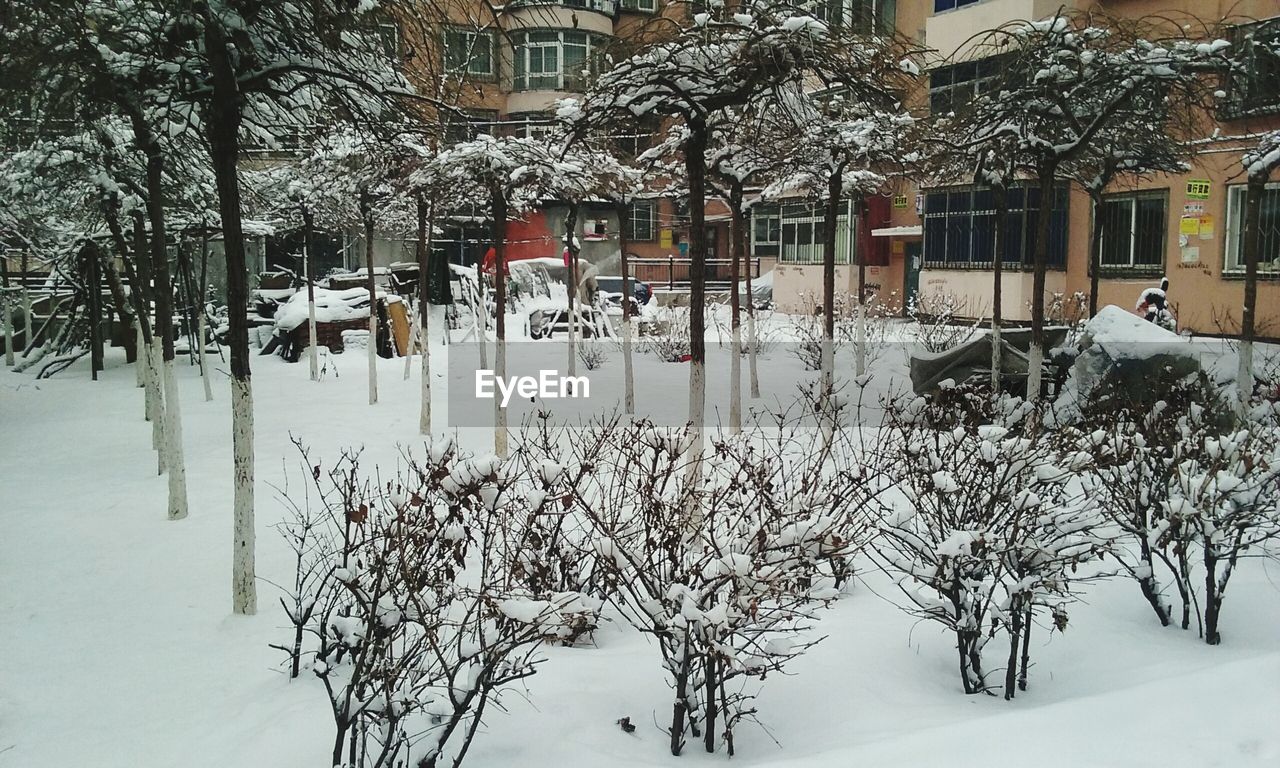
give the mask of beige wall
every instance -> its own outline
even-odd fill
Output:
[[[822,265],[779,264],[774,265],[774,286],[775,308],[783,312],[803,314],[812,312],[822,303]],[[900,304],[903,278],[901,257],[896,257],[889,266],[868,266],[866,270],[867,291],[887,299],[896,290]],[[858,275],[857,266],[837,265],[835,278],[836,294],[857,295]]]
[[[920,292],[922,297],[940,294],[951,294],[965,303],[958,311],[963,317],[990,318],[992,309],[993,283],[993,273],[985,270],[950,270],[926,269],[921,271]],[[1030,305],[1033,292],[1033,275],[1028,272],[1002,272],[1002,317],[1008,322],[1028,322],[1030,318]],[[1046,274],[1046,296],[1066,292],[1067,277],[1064,272],[1059,271]]]

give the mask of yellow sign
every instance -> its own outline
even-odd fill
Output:
[[[1214,227],[1214,219],[1212,215],[1205,214],[1201,216],[1199,220],[1199,236],[1201,240],[1212,240],[1215,232]]]
[[[1180,227],[1179,231],[1180,235],[1189,236],[1198,235],[1200,230],[1200,219],[1192,217],[1184,216],[1180,218]]]
[[[893,199],[893,208],[908,208],[908,199],[906,195],[895,195]]]
[[[903,256],[905,253],[905,244],[901,239],[894,238],[891,242],[891,255],[896,256]]]
[[[660,232],[659,243],[661,248],[669,248],[673,246],[673,233],[671,229],[661,229]]]
[[[1211,184],[1210,180],[1194,179],[1186,182],[1186,196],[1191,199],[1209,199],[1211,190]]]

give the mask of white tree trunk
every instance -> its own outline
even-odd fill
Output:
[[[576,330],[577,328],[577,303],[576,299],[570,302],[568,312],[568,349],[567,372],[570,377],[576,376],[577,362]],[[573,279],[572,275],[569,279]]]
[[[627,415],[635,415],[635,409],[633,362],[632,323],[628,312],[623,319],[623,338],[622,342],[624,362],[624,410]]]
[[[698,501],[697,494],[701,484],[703,455],[705,442],[704,431],[706,386],[705,367],[704,362],[690,361],[690,383],[689,420],[692,439],[688,454],[689,458],[686,473],[686,485],[690,493],[689,504],[685,511],[689,531],[698,530],[704,517],[702,506]]]
[[[308,301],[308,325],[309,343],[308,352],[310,372],[310,380],[319,381],[318,347],[317,338],[316,306],[314,299],[314,292],[312,292]],[[308,280],[312,279],[308,275]]]
[[[369,404],[374,406],[378,401],[377,378],[377,324],[376,301],[371,300],[369,324],[368,353],[368,388]]]
[[[856,311],[855,375],[860,378],[866,374],[866,355],[867,333],[865,307],[864,301],[858,300]]]
[[[758,344],[756,323],[754,310],[748,312],[747,322],[749,345],[748,353],[749,363],[750,393],[751,398],[756,399],[760,398],[760,392],[757,365],[757,348]],[[748,296],[748,300],[753,301],[752,297]]]
[[[14,344],[14,338],[12,316],[8,293],[8,289],[4,289],[4,296],[0,298],[0,310],[3,314],[5,347],[5,361],[7,366],[11,367],[15,365]]]
[[[135,339],[135,371],[136,387],[145,388],[146,345],[145,345],[141,321],[135,317],[133,324]],[[146,420],[151,420],[149,400],[146,407]]]
[[[993,320],[991,336],[992,348],[991,379],[991,383],[993,394],[998,398],[1000,390],[1000,381],[1002,366],[1002,351],[1001,328]]]
[[[1044,355],[1041,345],[1034,342],[1030,345],[1029,353],[1027,387],[1027,402],[1039,402]]]
[[[428,304],[424,316],[427,320],[419,330],[419,335],[421,347],[421,380],[420,433],[424,435],[432,434],[431,376],[430,343],[430,316],[435,310],[434,305]]]
[[[730,408],[729,417],[731,434],[736,434],[741,431],[742,417],[742,397],[741,388],[742,368],[741,361],[742,337],[740,325],[734,323],[731,332],[730,390]]]
[[[1239,402],[1239,413],[1244,414],[1247,410],[1253,394],[1254,379],[1253,372],[1253,343],[1251,339],[1241,339],[1239,346],[1238,359],[1237,382]]]
[[[238,614],[253,615],[256,611],[254,489],[254,439],[252,394],[250,380],[233,378],[231,403],[234,477],[232,583],[233,611]]]
[[[201,306],[198,322],[198,350],[200,361],[200,368],[205,401],[210,403],[213,399],[208,363],[206,335],[207,330],[206,326],[207,322],[205,308]]]
[[[24,287],[23,292],[24,331],[23,336],[23,345],[24,349],[32,345],[35,330],[31,294],[30,290]],[[52,303],[52,297],[49,302]]]
[[[173,360],[163,362],[165,413],[165,462],[168,472],[168,519],[175,520],[186,518],[188,513],[188,505],[179,392],[175,374]]]
[[[820,354],[821,380],[823,402],[825,407],[834,389],[834,340],[824,334],[821,341]]]
[[[151,344],[146,346],[146,392],[150,395],[149,399],[151,411],[150,419],[152,426],[152,446],[157,456],[157,475],[166,472],[164,442],[164,430],[165,408],[160,380],[159,362],[161,358],[161,340],[153,335]]]
[[[494,397],[495,409],[495,430],[494,437],[495,453],[501,458],[506,458],[508,454],[507,414],[501,406],[500,398]],[[495,363],[495,376],[500,380],[505,380],[506,368],[506,339],[501,337],[496,340]]]

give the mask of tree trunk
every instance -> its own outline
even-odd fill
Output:
[[[741,374],[742,346],[740,312],[740,263],[743,257],[743,235],[742,184],[735,183],[730,194],[729,205],[731,214],[730,227],[731,268],[730,272],[731,286],[730,296],[731,314],[730,400],[729,419],[731,433],[736,434],[741,431],[742,413]],[[708,746],[712,743],[708,735]]]
[[[1028,402],[1039,402],[1045,351],[1044,346],[1045,307],[1044,302],[1050,227],[1055,191],[1054,187],[1056,164],[1049,163],[1041,167],[1038,176],[1040,202],[1035,243],[1033,254],[1033,285],[1031,301],[1031,340],[1028,365],[1027,394]]]
[[[630,286],[629,258],[627,251],[629,245],[628,230],[630,215],[628,207],[625,202],[617,206],[619,222],[620,272],[623,286],[622,317],[624,372],[624,414],[635,415],[632,326],[631,315],[635,292]]]
[[[209,373],[207,351],[207,302],[208,294],[207,271],[209,251],[209,231],[207,225],[202,225],[201,234],[201,261],[197,303],[198,319],[198,333],[200,368],[205,401],[210,403],[213,399],[211,384],[211,377]]]
[[[495,257],[494,272],[496,316],[495,376],[500,380],[506,380],[506,296],[505,241],[508,206],[505,190],[496,184],[491,193],[493,226],[492,235]],[[508,453],[507,415],[505,409],[501,407],[499,399],[495,396],[495,430],[494,437],[495,453],[501,458],[506,458]]]
[[[567,276],[567,302],[568,351],[567,372],[570,377],[576,376],[577,280],[577,250],[574,244],[574,234],[578,213],[578,204],[572,201],[568,204],[565,222],[564,249],[568,252]],[[625,300],[625,284],[624,286],[624,302]]]
[[[715,753],[715,731],[718,714],[718,704],[717,697],[719,676],[718,675],[718,659],[714,656],[708,656],[705,665],[705,676],[704,687],[706,702],[706,714],[704,736],[704,748],[707,753]],[[735,358],[739,356],[735,351]]]
[[[3,291],[3,296],[0,296],[0,309],[3,313],[5,352],[5,365],[12,368],[15,364],[14,343],[14,337],[11,313],[9,289],[6,287]]]
[[[1004,696],[1005,700],[1009,700],[1015,697],[1015,693],[1018,665],[1018,655],[1022,632],[1022,624],[1023,612],[1020,601],[1016,598],[1010,608],[1011,616],[1008,629],[1009,639],[1009,653],[1005,673]]]
[[[1024,692],[1027,688],[1031,634],[1034,605],[1028,605],[1022,620],[1022,630],[1023,634],[1022,641],[1021,662],[1018,681],[1018,689]]]
[[[758,344],[756,320],[754,303],[752,259],[746,248],[743,248],[744,255],[745,281],[745,286],[747,297],[747,320],[748,358],[750,397],[754,399],[760,398],[760,393],[757,364],[757,350]],[[746,232],[744,228],[743,236],[746,241]]]
[[[856,307],[857,314],[856,319],[855,364],[855,376],[862,377],[866,371],[866,313],[865,309],[866,293],[866,255],[859,250],[856,254],[858,275],[858,293]],[[869,212],[864,195],[860,195],[856,201],[857,219],[857,231],[862,232],[864,227],[869,227]],[[862,238],[855,239],[851,238],[852,242],[856,242]]]
[[[234,613],[256,614],[253,417],[247,316],[248,306],[248,280],[237,171],[239,153],[240,95],[232,66],[229,45],[218,20],[207,17],[204,21],[204,46],[210,61],[213,91],[205,121],[218,194],[226,263],[232,396],[231,400],[234,480],[232,591]]]
[[[1259,260],[1262,244],[1261,217],[1261,206],[1267,178],[1267,174],[1255,174],[1249,177],[1246,188],[1245,217],[1242,244],[1242,254],[1245,267],[1244,296],[1242,313],[1237,382],[1241,417],[1245,413],[1253,394],[1254,383],[1253,368],[1253,344],[1256,331],[1257,277]]]
[[[168,476],[168,519],[173,520],[185,518],[188,513],[188,506],[179,396],[174,370],[173,283],[169,267],[165,212],[164,157],[158,142],[150,134],[149,128],[139,115],[132,120],[135,139],[146,155],[147,216],[150,224],[151,268],[154,281],[154,293],[156,312],[156,332],[160,345],[164,393],[163,410],[165,463]]]
[[[826,204],[824,215],[823,260],[823,333],[821,353],[821,387],[824,407],[832,394],[834,382],[835,265],[836,261],[838,219],[841,195],[843,191],[842,182],[843,165],[828,177]]]
[[[690,656],[688,646],[688,640],[687,635],[681,647],[681,654],[680,665],[676,673],[675,688],[675,700],[673,704],[673,712],[670,730],[670,751],[673,756],[680,756],[684,743],[684,734],[687,711],[687,705],[688,685],[690,673]]]
[[[418,294],[421,353],[421,373],[420,434],[429,435],[432,430],[429,316],[430,315],[431,241],[434,213],[434,202],[428,204],[420,193],[416,198],[417,232],[415,245],[419,271]]]
[[[142,212],[135,209],[133,217],[134,252],[137,262],[138,289],[140,301],[140,315],[146,338],[146,347],[139,359],[145,367],[143,375],[145,418],[152,423],[152,446],[157,455],[157,474],[164,474],[166,453],[163,449],[164,429],[164,410],[158,361],[155,352],[158,330],[158,320],[154,326],[150,319],[150,308],[153,291],[151,282],[152,270],[150,249],[147,243],[146,224]]]
[[[700,483],[706,391],[705,308],[706,232],[705,215],[705,185],[707,129],[704,119],[689,120],[685,154],[690,222],[689,238],[690,274],[690,372],[688,420],[693,431],[693,440],[690,450],[691,460],[688,467],[689,488],[695,488]],[[691,509],[690,522],[696,522]]]
[[[1003,261],[1005,245],[1004,238],[1008,218],[1007,187],[1002,183],[993,187],[995,214],[993,245],[993,294],[991,329],[992,358],[991,383],[994,398],[999,396],[1001,389],[1002,355],[1001,325],[1002,321],[1002,283]]]
[[[1101,245],[1103,225],[1102,216],[1103,203],[1101,187],[1090,187],[1088,190],[1092,205],[1093,214],[1090,238],[1089,261],[1089,277],[1090,281],[1089,302],[1089,318],[1094,317],[1097,313],[1101,263]]]
[[[310,380],[319,381],[318,347],[315,290],[315,280],[313,260],[314,256],[314,226],[313,215],[304,204],[301,214],[303,223],[303,264],[307,289],[308,311],[308,336],[309,340],[308,351]]]
[[[369,295],[369,333],[367,354],[368,364],[368,393],[369,405],[378,403],[377,377],[377,335],[378,323],[376,285],[373,251],[374,221],[371,198],[367,192],[362,192],[360,201],[365,247],[365,265],[367,273],[367,288]]]

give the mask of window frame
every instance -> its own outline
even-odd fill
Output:
[[[1224,275],[1240,277],[1245,274],[1246,268],[1240,259],[1240,253],[1243,235],[1247,184],[1227,185],[1226,220],[1224,229],[1223,260],[1222,270]],[[1271,261],[1258,260],[1258,275],[1269,278],[1280,277],[1280,252]],[[1263,194],[1272,193],[1280,198],[1280,181],[1266,183]],[[1280,243],[1280,233],[1276,237]],[[1276,206],[1280,210],[1280,202]]]
[[[656,200],[650,199],[637,199],[631,201],[627,207],[627,219],[625,223],[628,240],[634,242],[651,242],[657,239],[657,228],[656,224],[657,214],[657,207]],[[645,234],[641,234],[636,224],[642,221],[647,229]],[[637,216],[641,208],[647,209],[647,213],[643,219]]]
[[[458,26],[450,26],[444,30],[443,67],[447,74],[473,80],[496,81],[498,76],[499,60],[496,34],[490,29],[475,29]],[[451,36],[461,36],[468,39],[464,44],[465,48],[470,54],[462,66],[450,65]],[[483,37],[489,42],[488,70],[483,72],[472,70],[473,65],[476,61],[475,50],[475,41]]]
[[[516,92],[537,91],[583,91],[587,86],[586,78],[581,75],[567,73],[566,53],[570,47],[581,47],[583,51],[582,63],[587,71],[594,72],[599,69],[599,61],[611,38],[602,34],[576,29],[561,29],[531,28],[512,33],[512,56],[513,60],[511,90]],[[534,60],[530,54],[533,49],[539,49],[539,72],[534,76],[531,66]],[[547,50],[554,51],[554,70],[546,70]],[[582,35],[582,43],[568,41],[568,37]],[[530,83],[535,77],[539,80],[536,86]]]
[[[619,0],[618,6],[619,10],[628,12],[654,14],[658,12],[658,0]],[[641,4],[647,4],[651,7],[646,8]]]
[[[921,190],[925,197],[922,215],[924,268],[952,270],[991,270],[994,266],[993,252],[988,259],[973,259],[974,254],[981,252],[974,237],[994,234],[995,212],[990,187],[968,184]],[[1040,190],[1033,182],[1019,182],[1009,187],[1007,204],[1009,219],[1006,223],[1003,270],[1031,270],[1036,225],[1042,208]],[[1057,219],[1050,222],[1050,238],[1047,268],[1052,271],[1066,271],[1070,217],[1070,198],[1068,185],[1060,180],[1054,186],[1049,215]],[[965,234],[965,259],[951,258],[955,252],[949,246],[953,231]],[[936,235],[934,229],[940,229],[943,236],[943,259],[930,254],[929,246]],[[964,210],[952,209],[952,199],[965,195],[969,197]],[[941,210],[936,209],[940,197],[944,198]],[[1009,237],[1016,234],[1016,242]]]
[[[1127,248],[1128,258],[1127,263],[1106,263],[1105,258],[1107,243],[1106,221],[1100,233],[1099,252],[1099,264],[1100,274],[1116,273],[1133,274],[1164,274],[1168,257],[1167,251],[1168,239],[1170,190],[1166,188],[1127,191],[1103,195],[1102,205],[1128,202],[1129,206],[1129,243]],[[1137,252],[1139,203],[1142,200],[1159,200],[1162,204],[1162,221],[1159,229],[1160,241],[1158,250],[1159,260],[1155,263],[1140,263],[1136,262]],[[1094,217],[1102,215],[1101,211],[1093,210]]]

